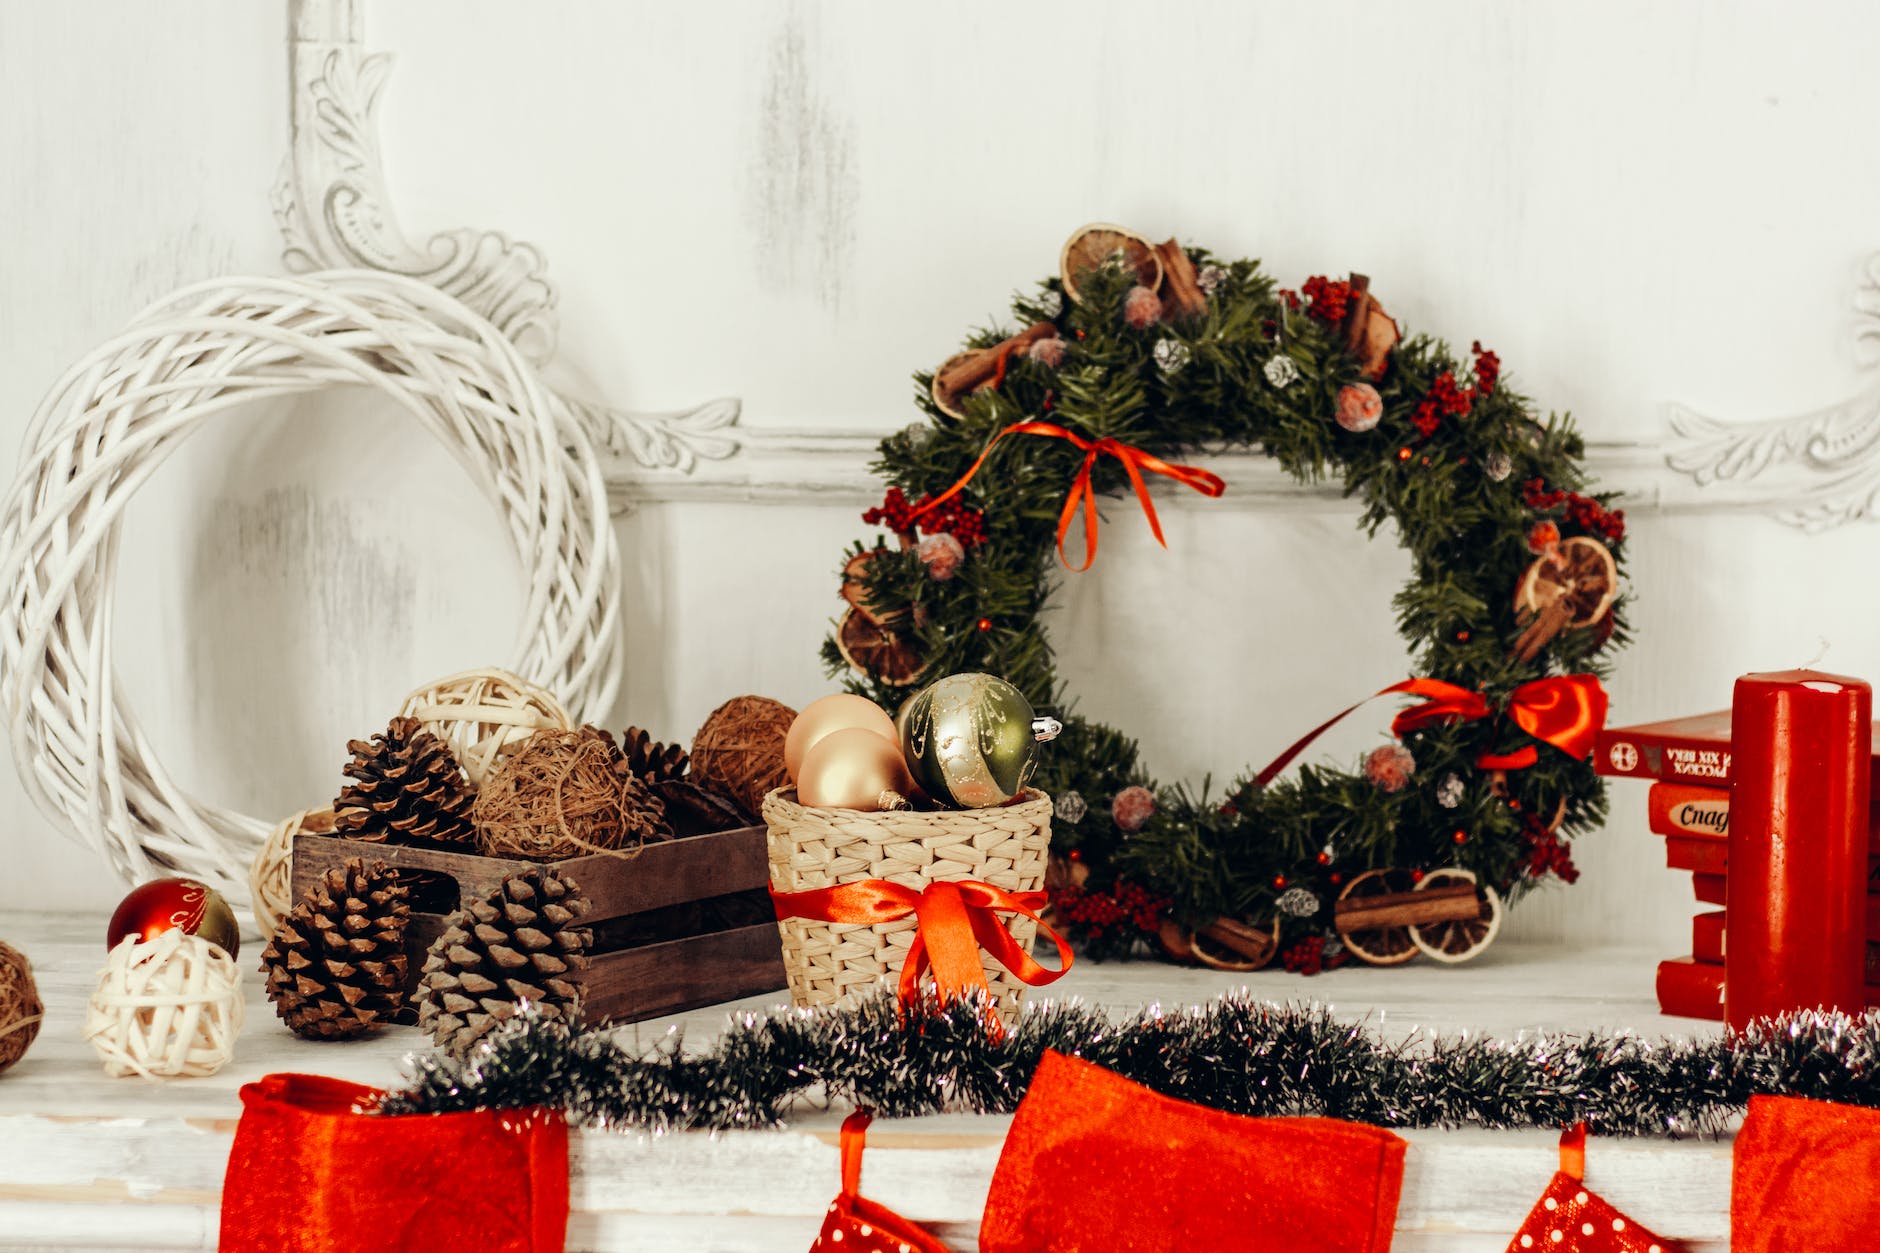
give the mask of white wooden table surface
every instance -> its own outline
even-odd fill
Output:
[[[33,960],[48,1016],[26,1059],[0,1078],[0,1247],[11,1249],[209,1249],[215,1246],[222,1176],[239,1112],[238,1087],[272,1071],[308,1071],[383,1085],[396,1081],[404,1057],[424,1042],[412,1028],[342,1045],[301,1042],[280,1025],[262,995],[259,974],[248,975],[248,1022],[231,1065],[212,1078],[159,1083],[107,1077],[79,1033],[84,1004],[105,953],[98,921],[13,914],[0,929]],[[1651,986],[1657,954],[1617,949],[1559,950],[1503,945],[1469,965],[1449,969],[1421,961],[1393,970],[1347,969],[1307,979],[1272,970],[1237,976],[1152,963],[1083,963],[1050,991],[1122,1010],[1198,1002],[1241,985],[1275,1000],[1316,999],[1394,1031],[1419,1027],[1510,1034],[1532,1029],[1628,1028],[1646,1035],[1713,1033],[1716,1026],[1657,1015]],[[578,1133],[572,1146],[570,1250],[632,1250],[653,1253],[802,1253],[838,1187],[837,1111],[803,1110],[787,1131],[671,1134]],[[1395,1248],[1406,1253],[1499,1253],[1545,1186],[1558,1161],[1553,1132],[1412,1131]],[[934,1228],[956,1248],[971,1249],[1008,1118],[994,1116],[940,1116],[875,1124],[863,1187],[867,1194]],[[1729,1143],[1595,1140],[1589,1150],[1588,1184],[1646,1225],[1708,1253],[1728,1247]],[[725,1020],[727,1006],[621,1029],[647,1042],[678,1024],[690,1039],[707,1039]],[[260,945],[245,937],[242,964],[253,967]],[[783,999],[779,993],[734,1004],[754,1009]]]

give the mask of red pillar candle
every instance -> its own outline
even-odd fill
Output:
[[[1873,689],[1862,680],[1804,670],[1745,675],[1734,688],[1726,928],[1727,978],[1724,1017],[1732,1030],[1789,1010],[1824,1008],[1859,1014],[1864,1008],[1865,903]]]

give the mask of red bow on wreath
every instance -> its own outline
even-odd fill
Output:
[[[1515,724],[1535,739],[1549,743],[1575,759],[1583,759],[1593,751],[1595,738],[1607,718],[1608,696],[1596,676],[1589,673],[1544,678],[1520,685],[1511,692],[1504,711]],[[1431,678],[1411,678],[1383,689],[1366,700],[1398,692],[1423,697],[1423,703],[1401,711],[1392,721],[1392,732],[1399,736],[1433,723],[1480,720],[1497,712],[1481,692]],[[1263,787],[1324,732],[1365,703],[1360,701],[1321,724],[1296,742],[1256,776],[1256,785]],[[1508,754],[1482,754],[1476,764],[1483,769],[1523,769],[1538,761],[1538,750],[1530,743]]]
[[[1037,913],[1049,900],[1045,892],[1011,893],[983,881],[932,882],[920,891],[880,878],[797,892],[770,891],[777,917],[865,925],[893,922],[914,914],[919,926],[900,974],[897,996],[904,1004],[919,999],[921,979],[930,972],[941,1000],[991,994],[980,955],[982,948],[1020,981],[1032,987],[1048,985],[1070,970],[1072,949]],[[997,911],[1018,913],[1037,922],[1042,933],[1057,945],[1061,968],[1053,970],[1038,964],[997,917]]]
[[[1114,456],[1123,464],[1157,541],[1166,548],[1166,542],[1143,474],[1144,470],[1173,479],[1214,499],[1222,496],[1226,485],[1219,476],[1197,467],[1169,463],[1140,449],[1108,437],[1092,440],[1056,424],[1039,421],[1024,421],[1008,426],[997,433],[967,472],[951,487],[914,513],[913,520],[965,489],[1000,440],[1011,433],[1065,439],[1086,454],[1062,507],[1057,532],[1057,550],[1062,564],[1081,573],[1093,564],[1097,549],[1098,526],[1091,475],[1097,460],[1104,455]],[[1080,507],[1083,511],[1087,553],[1082,565],[1072,566],[1065,552],[1065,538]]]

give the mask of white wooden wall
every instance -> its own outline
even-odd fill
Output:
[[[1863,259],[1880,247],[1880,167],[1860,138],[1880,111],[1880,11],[1862,3],[1422,3],[956,4],[403,0],[366,6],[368,46],[397,54],[383,125],[389,183],[412,234],[471,223],[539,243],[562,294],[558,377],[595,397],[650,410],[737,394],[752,430],[886,431],[913,418],[907,375],[948,355],[963,330],[1001,312],[1011,288],[1049,271],[1068,229],[1099,217],[1261,258],[1284,278],[1360,269],[1408,325],[1496,347],[1518,385],[1612,444],[1660,441],[1671,402],[1734,418],[1786,414],[1835,401],[1861,386],[1852,299]],[[126,552],[119,662],[130,694],[187,784],[256,812],[282,812],[331,795],[346,736],[372,731],[413,681],[506,654],[515,629],[515,575],[493,519],[447,459],[370,401],[342,395],[243,421],[180,455],[140,501]],[[281,268],[267,194],[287,144],[286,13],[273,2],[5,2],[0,10],[0,458],[12,458],[30,409],[63,366],[148,301],[188,279]],[[1302,499],[1279,508],[1172,508],[1165,555],[1127,508],[1112,508],[1096,570],[1069,580],[1053,621],[1088,712],[1126,722],[1163,778],[1229,775],[1406,668],[1387,607],[1405,564],[1388,544],[1364,545],[1342,507]],[[632,668],[618,715],[682,737],[720,699],[750,689],[800,703],[826,690],[815,647],[832,611],[836,554],[861,528],[850,496],[760,504],[701,489],[623,515]],[[1746,511],[1633,511],[1636,643],[1613,686],[1617,719],[1722,706],[1737,672],[1806,663],[1880,677],[1880,532],[1861,524],[1811,537]],[[1617,785],[1612,828],[1581,845],[1582,885],[1525,906],[1510,933],[1540,940],[1590,932],[1679,948],[1692,907],[1642,828],[1643,787]],[[121,890],[24,801],[9,772],[0,781],[0,915],[41,906],[103,911]],[[1354,755],[1379,735],[1382,711],[1327,750]],[[1634,453],[1642,491],[1680,482]]]

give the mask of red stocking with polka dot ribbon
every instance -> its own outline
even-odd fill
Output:
[[[863,1149],[871,1116],[867,1111],[856,1111],[845,1120],[840,1133],[842,1192],[829,1208],[821,1231],[810,1253],[949,1253],[946,1247],[925,1230],[859,1193]]]
[[[1688,1253],[1683,1246],[1643,1228],[1584,1186],[1586,1133],[1584,1124],[1577,1124],[1563,1132],[1560,1143],[1561,1168],[1508,1247],[1508,1253]]]

